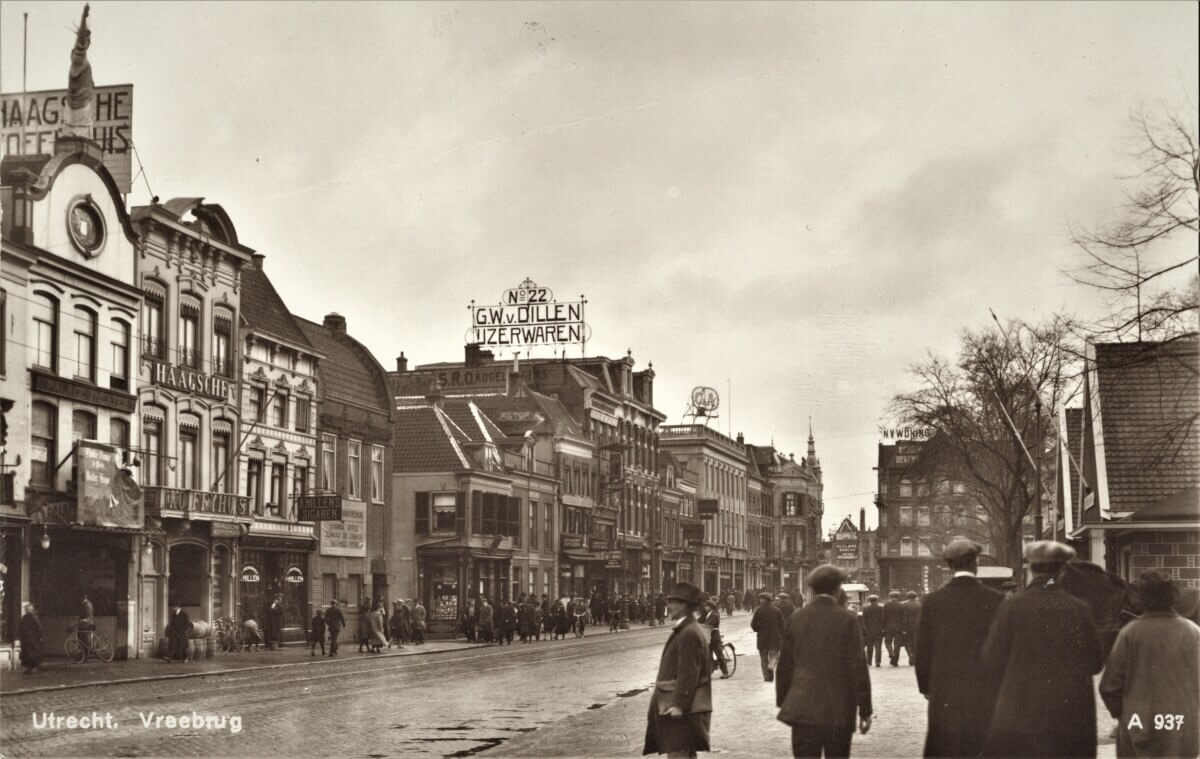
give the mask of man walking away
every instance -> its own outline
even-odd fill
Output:
[[[980,754],[995,700],[995,682],[983,666],[982,649],[995,614],[1004,598],[1002,594],[983,586],[976,578],[978,555],[983,548],[973,541],[958,539],[946,546],[942,556],[955,575],[950,582],[927,597],[920,615],[916,641],[916,674],[919,690],[928,699],[928,725],[924,751],[925,757],[974,757]]]
[[[322,652],[322,656],[326,656],[325,637],[326,626],[324,613],[322,609],[318,607],[315,612],[310,624],[309,640],[310,642],[310,655],[315,657],[315,651],[318,644],[320,645]]]
[[[1200,755],[1200,732],[1196,720],[1200,706],[1200,628],[1171,609],[1179,595],[1170,578],[1158,570],[1149,570],[1140,575],[1134,591],[1146,611],[1141,617],[1125,626],[1118,635],[1100,682],[1099,691],[1111,715],[1118,719],[1117,757],[1195,757]]]
[[[336,599],[331,599],[330,604],[325,619],[329,637],[329,656],[336,657],[338,650],[338,639],[342,630],[346,625],[346,621]]]
[[[667,602],[664,594],[660,592],[655,598],[654,609],[655,623],[660,626],[664,624],[665,620]]]
[[[1097,752],[1096,711],[1092,678],[1104,665],[1103,653],[1089,605],[1064,591],[1059,581],[1063,566],[1076,555],[1072,547],[1053,541],[1036,541],[1025,546],[1025,558],[1033,573],[1026,590],[1002,601],[982,651],[985,663],[1001,675],[997,700],[984,750],[987,756],[1091,757]]]
[[[884,615],[884,641],[888,654],[891,666],[898,666],[900,650],[902,643],[902,633],[904,613],[899,591],[894,589],[889,592],[889,600],[883,605]]]
[[[840,606],[836,598],[847,575],[835,566],[826,564],[815,569],[807,580],[814,594],[813,601],[797,611],[786,627],[776,680],[776,703],[781,708],[777,718],[792,727],[792,749],[794,757],[848,757],[856,721],[863,735],[870,729],[872,710],[870,682],[863,651],[861,627],[856,614]]]
[[[917,598],[917,593],[911,590],[906,593],[907,599],[901,603],[902,613],[900,644],[897,649],[896,656],[897,662],[899,658],[899,650],[901,646],[907,655],[907,662],[910,667],[914,664],[915,654],[915,643],[921,610],[921,605]]]
[[[764,681],[771,682],[774,678],[774,672],[777,666],[783,639],[784,618],[779,608],[773,604],[770,594],[765,592],[759,595],[759,607],[754,611],[750,626],[757,634],[757,643]]]
[[[494,641],[493,631],[494,619],[494,609],[489,603],[486,597],[480,599],[477,633],[480,642],[491,643]]]
[[[664,753],[674,757],[695,757],[697,752],[710,750],[709,735],[712,707],[711,681],[703,632],[693,616],[704,602],[701,589],[687,583],[679,583],[667,598],[672,619],[676,621],[663,651],[649,707],[643,754]]]
[[[416,599],[412,614],[412,638],[414,644],[419,645],[424,643],[424,634],[426,627],[427,612],[420,599]]]
[[[792,603],[790,597],[784,593],[780,593],[777,597],[775,604],[781,613],[782,622],[785,627],[797,609]]]
[[[862,618],[864,629],[866,659],[869,667],[874,657],[874,666],[879,667],[881,662],[881,651],[884,632],[884,613],[883,608],[878,602],[878,595],[871,593],[868,597],[868,605],[863,609]]]

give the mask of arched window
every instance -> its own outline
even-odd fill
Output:
[[[57,408],[52,404],[36,400],[32,405],[31,430],[31,484],[49,487],[54,486],[54,471],[57,464]]]
[[[75,324],[76,356],[76,377],[95,383],[96,379],[96,340],[97,320],[96,313],[90,309],[77,306],[74,310]]]
[[[57,371],[57,344],[58,300],[47,294],[38,292],[33,295],[31,303],[32,332],[30,336],[33,355],[33,365],[53,372]]]
[[[72,436],[73,442],[77,442],[81,440],[97,440],[97,421],[95,415],[85,410],[75,410],[72,414]]]

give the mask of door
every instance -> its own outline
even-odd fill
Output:
[[[161,584],[161,577],[143,577],[140,590],[140,614],[141,626],[140,647],[143,654],[149,656],[154,656],[157,651],[158,640],[160,636],[159,623],[159,599]]]

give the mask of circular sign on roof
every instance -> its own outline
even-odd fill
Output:
[[[66,218],[68,233],[75,248],[88,259],[98,255],[104,245],[106,237],[104,218],[100,209],[89,194],[73,199],[67,209]]]

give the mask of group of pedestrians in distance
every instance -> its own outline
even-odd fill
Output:
[[[789,612],[779,597],[760,591],[751,626],[757,633],[764,680],[775,683],[777,718],[790,726],[792,755],[799,757],[848,757],[854,730],[866,734],[874,721],[869,666],[881,664],[881,644],[887,647],[890,664],[898,667],[900,651],[908,651],[918,690],[928,701],[925,757],[1084,757],[1097,755],[1097,732],[1093,677],[1103,670],[1098,693],[1116,719],[1118,757],[1200,757],[1200,632],[1193,600],[1181,601],[1177,585],[1161,570],[1144,571],[1133,587],[1144,613],[1122,628],[1106,657],[1089,605],[1065,591],[1061,580],[1064,567],[1075,555],[1070,545],[1040,540],[1025,547],[1029,575],[1024,589],[1006,594],[987,588],[977,580],[979,544],[961,539],[950,542],[943,555],[955,577],[920,603],[913,592],[902,602],[895,592],[885,606],[872,599],[861,616],[846,606],[844,571],[829,564],[817,568],[806,578],[813,600]],[[663,652],[648,713],[644,752],[686,756],[709,750],[712,705],[710,656],[700,623],[711,617],[700,589],[682,582],[667,596],[674,626]]]
[[[409,644],[423,645],[428,613],[420,600],[396,599],[392,606],[391,616],[387,616],[384,600],[363,598],[358,607],[357,629],[358,653],[381,653],[384,648],[399,647]],[[309,625],[308,640],[310,647],[310,655],[316,655],[316,649],[320,647],[322,656],[326,655],[326,640],[329,644],[328,656],[337,657],[341,634],[348,624],[337,599],[331,601],[327,609],[317,609]]]

